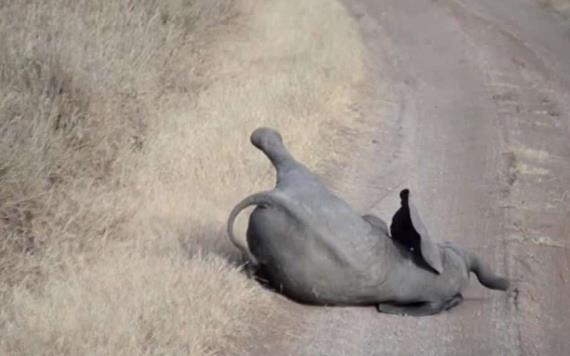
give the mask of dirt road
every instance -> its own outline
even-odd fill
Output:
[[[516,288],[509,294],[486,290],[473,277],[463,304],[449,312],[426,318],[397,317],[377,313],[374,308],[325,308],[300,306],[285,300],[281,301],[290,321],[266,331],[273,337],[258,340],[250,354],[270,353],[276,355],[565,355],[570,352],[570,23],[535,0],[456,0],[347,0],[347,5],[359,22],[369,49],[370,84],[359,109],[371,128],[370,137],[357,139],[352,165],[335,177],[337,190],[361,212],[373,211],[389,221],[398,204],[397,193],[405,185],[415,191],[425,221],[435,238],[454,241],[473,249],[498,271],[512,279]]]

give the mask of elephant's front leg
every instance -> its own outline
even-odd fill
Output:
[[[462,302],[463,298],[461,294],[457,294],[449,300],[441,302],[427,302],[415,304],[406,304],[400,305],[393,303],[379,303],[377,306],[377,310],[383,313],[400,315],[419,316],[424,316],[433,315],[452,308],[458,305]]]
[[[369,224],[383,232],[386,236],[389,236],[390,234],[388,226],[383,220],[376,216],[372,214],[367,214],[362,216],[363,219],[369,223]]]

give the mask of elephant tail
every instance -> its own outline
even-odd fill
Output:
[[[227,224],[227,232],[231,241],[242,253],[242,254],[248,258],[250,263],[256,266],[258,262],[255,256],[251,253],[246,244],[239,241],[236,237],[234,231],[234,224],[237,217],[241,212],[241,211],[250,206],[259,206],[259,205],[287,207],[286,211],[290,210],[294,210],[286,200],[270,191],[266,191],[253,194],[244,199],[235,206],[229,216]],[[292,211],[288,212],[292,214]]]
[[[486,287],[492,289],[505,291],[509,289],[510,283],[508,279],[501,277],[497,276],[486,263],[485,263],[474,253],[470,251],[464,249],[466,259],[469,270],[475,273],[480,283]]]
[[[258,261],[248,248],[247,245],[237,239],[234,232],[234,224],[237,217],[241,212],[243,210],[250,206],[267,204],[269,199],[269,192],[261,192],[249,196],[244,199],[235,206],[231,212],[228,219],[227,226],[227,232],[231,242],[240,250],[243,255],[247,257],[250,263],[257,266]]]

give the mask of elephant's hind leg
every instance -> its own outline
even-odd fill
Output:
[[[409,304],[381,303],[377,304],[377,310],[383,313],[400,315],[419,316],[424,316],[433,315],[452,308],[461,303],[463,299],[460,293],[454,296],[454,297],[447,301],[441,302],[428,302]]]

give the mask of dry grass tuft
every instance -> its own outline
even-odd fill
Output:
[[[81,250],[93,239],[104,237],[114,238],[124,233],[120,228],[131,212],[134,199],[127,197],[137,161],[143,158],[142,149],[148,141],[148,125],[159,118],[160,108],[173,97],[187,97],[186,102],[194,101],[203,81],[191,72],[200,70],[199,62],[209,46],[205,39],[215,38],[218,27],[237,15],[237,10],[229,6],[230,1],[163,2],[150,0],[134,3],[129,1],[95,4],[89,1],[62,1],[54,2],[38,0],[24,3],[10,2],[0,7],[0,137],[0,168],[0,234],[5,237],[0,252],[3,274],[18,280],[18,263],[22,254],[40,253],[45,242],[65,243],[68,249]],[[176,5],[186,10],[178,12]]]
[[[13,291],[9,310],[3,309],[0,314],[6,322],[0,344],[3,354],[68,354],[72,355],[93,354],[109,355],[180,354],[204,355],[213,354],[221,349],[235,349],[240,339],[255,331],[253,317],[258,303],[268,303],[269,295],[261,294],[254,283],[220,257],[196,255],[191,259],[172,248],[167,255],[146,254],[130,248],[127,252],[106,254],[101,260],[87,266],[79,264],[73,266],[78,271],[61,273],[50,276],[41,294],[30,292],[27,288],[17,287]]]
[[[344,9],[334,0],[301,1],[160,0],[97,2],[82,0],[32,0],[0,4],[0,336],[0,354],[208,354],[237,351],[243,338],[255,332],[253,319],[271,315],[271,296],[242,275],[232,262],[238,259],[223,230],[229,209],[243,196],[273,184],[273,171],[263,156],[249,145],[248,136],[254,128],[263,125],[279,128],[296,156],[321,172],[339,157],[343,142],[337,129],[350,124],[354,114],[349,110],[354,88],[362,78],[360,39]]]

